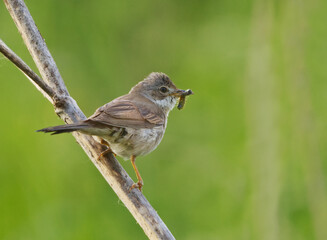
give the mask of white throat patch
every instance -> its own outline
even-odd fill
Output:
[[[167,114],[173,109],[176,104],[177,100],[177,98],[172,96],[167,96],[167,97],[161,100],[151,100],[163,110],[165,114]]]

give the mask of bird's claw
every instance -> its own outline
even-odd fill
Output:
[[[135,188],[138,188],[142,193],[143,182],[141,181],[137,181],[139,182],[135,183],[131,186],[129,191],[130,191]]]
[[[101,152],[102,153],[98,156],[97,160],[100,161],[100,158],[109,153],[113,154],[115,156],[117,155],[112,151],[110,147],[108,147],[105,151]]]

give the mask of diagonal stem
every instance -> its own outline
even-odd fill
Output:
[[[58,95],[68,95],[68,91],[66,88],[55,62],[50,53],[43,38],[40,33],[28,9],[23,0],[17,1],[8,0],[4,0],[5,4],[17,27],[35,63],[39,70],[43,80],[53,89],[55,90]]]
[[[130,191],[130,186],[134,183],[116,159],[111,154],[103,157],[98,162],[97,157],[104,150],[102,145],[98,144],[92,137],[78,133],[73,133],[73,135],[97,168],[133,216],[150,239],[174,239],[174,237],[156,212],[141,192],[137,189]],[[67,89],[62,79],[58,69],[39,31],[36,26],[32,17],[23,0],[4,0],[5,4],[19,31],[44,81],[44,85],[49,86],[54,92],[55,99],[54,104],[55,110],[59,117],[67,123],[71,123],[85,118],[85,116],[78,106],[74,99],[70,97]],[[36,83],[41,89],[43,88]]]
[[[0,52],[9,60],[29,78],[30,80],[39,90],[44,91],[43,95],[47,95],[48,100],[53,103],[53,98],[54,98],[56,94],[32,69],[18,56],[0,39]]]

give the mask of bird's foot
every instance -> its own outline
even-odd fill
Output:
[[[139,182],[135,183],[131,186],[129,191],[130,191],[135,188],[138,188],[142,193],[143,181],[137,181]]]
[[[137,177],[138,181],[138,182],[133,184],[130,188],[129,191],[130,191],[135,188],[138,188],[142,193],[143,181],[137,168],[135,164],[135,161],[136,157],[137,156],[133,155],[131,157],[131,162]]]
[[[97,160],[99,161],[101,157],[102,157],[109,153],[113,154],[115,157],[116,155],[112,150],[110,147],[109,143],[103,139],[101,139],[101,144],[106,145],[108,147],[105,151],[101,152],[102,153],[98,156]]]
[[[98,156],[97,160],[100,161],[100,158],[104,156],[109,153],[111,153],[115,155],[116,156],[110,148],[106,149],[105,151],[101,152],[102,153]]]

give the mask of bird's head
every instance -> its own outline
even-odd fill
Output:
[[[141,94],[146,97],[153,102],[163,110],[167,114],[173,109],[177,102],[177,100],[183,96],[194,94],[191,90],[184,90],[178,89],[175,85],[166,74],[157,72],[153,72],[142,81],[137,84],[136,86],[131,89],[130,93],[137,92]]]

